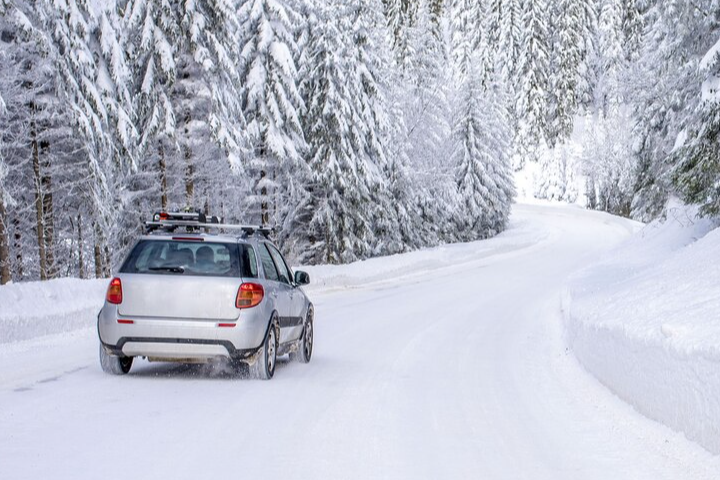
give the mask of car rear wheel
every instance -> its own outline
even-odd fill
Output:
[[[251,367],[252,372],[254,377],[259,379],[268,380],[273,377],[277,359],[278,337],[277,338],[278,327],[277,320],[274,318],[268,330],[263,346],[258,353],[258,357],[255,362]]]
[[[307,315],[302,337],[298,344],[298,351],[290,353],[290,359],[302,363],[309,363],[312,356],[314,337],[314,327],[313,322],[314,312],[311,306]]]
[[[117,375],[123,375],[128,373],[132,367],[133,357],[122,356],[118,356],[107,353],[104,347],[100,344],[100,362],[102,370],[106,373]]]

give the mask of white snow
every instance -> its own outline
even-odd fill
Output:
[[[716,62],[718,53],[720,52],[720,38],[708,51],[701,60],[699,64],[699,68],[701,71],[706,70],[710,67]]]
[[[705,55],[701,60],[699,64],[699,68],[700,72],[705,74],[706,78],[701,85],[701,97],[703,101],[712,102],[716,102],[720,100],[720,79],[710,69],[717,64],[718,54],[720,51],[720,40],[718,40]]]
[[[637,410],[682,432],[714,453],[720,453],[720,308],[720,264],[716,261],[720,248],[720,230],[712,221],[697,218],[696,209],[674,206],[669,209],[667,221],[650,224],[631,240],[571,280],[565,300],[565,310],[568,342],[583,365],[613,392],[633,405]]]
[[[440,270],[446,270],[480,261],[490,256],[496,257],[504,252],[511,253],[526,248],[536,247],[543,241],[548,239],[553,232],[522,220],[515,220],[513,227],[499,236],[484,241],[441,246],[407,253],[375,258],[344,265],[326,265],[307,267],[303,266],[295,267],[308,272],[311,278],[311,285],[305,289],[310,293],[340,290],[355,287],[366,287],[373,284],[420,278],[435,274]]]
[[[59,279],[47,282],[32,282],[6,285],[0,288],[0,349],[2,344],[91,327],[103,303],[107,280]]]
[[[720,459],[663,425],[641,416],[584,371],[564,344],[561,296],[568,275],[627,238],[639,226],[633,222],[574,207],[517,205],[508,231],[493,240],[445,247],[342,266],[307,268],[315,284],[308,290],[316,306],[316,350],[309,366],[281,361],[272,382],[250,381],[220,368],[137,362],[128,376],[120,378],[103,374],[98,366],[93,306],[83,316],[87,329],[0,345],[0,479],[94,479],[99,477],[198,479],[232,475],[252,478],[315,479],[453,479],[714,480],[720,477]],[[53,308],[70,309],[75,302],[52,301],[42,290],[58,291],[54,283],[0,287],[0,307],[15,312],[44,312],[47,323]],[[68,281],[77,303],[99,304],[104,294],[105,282]],[[685,335],[682,325],[666,321],[669,336]],[[33,289],[45,305],[34,305]],[[1,321],[0,335],[4,336],[7,322]]]
[[[688,134],[686,129],[684,129],[679,132],[677,136],[673,147],[671,151],[671,153],[673,153],[684,146],[687,141],[688,137]]]
[[[709,75],[706,80],[702,82],[701,89],[701,97],[702,101],[707,102],[716,102],[720,100],[720,78],[713,75]]]

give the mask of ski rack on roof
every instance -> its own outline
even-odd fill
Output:
[[[242,225],[226,224],[222,223],[222,219],[216,216],[208,216],[201,212],[156,212],[153,216],[153,220],[145,222],[145,230],[148,234],[157,231],[161,231],[167,233],[171,233],[180,228],[184,228],[189,233],[196,233],[201,229],[207,232],[211,229],[226,230],[241,230],[245,235],[250,236],[256,233],[260,233],[267,238],[274,232],[274,228],[252,225]]]

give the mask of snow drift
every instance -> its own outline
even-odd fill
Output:
[[[645,415],[680,431],[713,453],[720,454],[720,261],[720,231],[716,224],[706,219],[698,219],[695,209],[677,207],[670,209],[667,220],[650,224],[628,242],[594,265],[577,274],[570,280],[563,302],[568,343],[583,366],[615,393]]]
[[[93,326],[97,315],[103,303],[108,280],[84,280],[65,278],[44,282],[32,282],[6,285],[0,288],[0,344],[25,340],[41,336],[72,331]]]

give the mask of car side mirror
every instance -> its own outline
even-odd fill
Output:
[[[310,283],[310,279],[309,274],[303,271],[296,271],[294,274],[294,280],[295,284],[300,286],[309,284]]]

